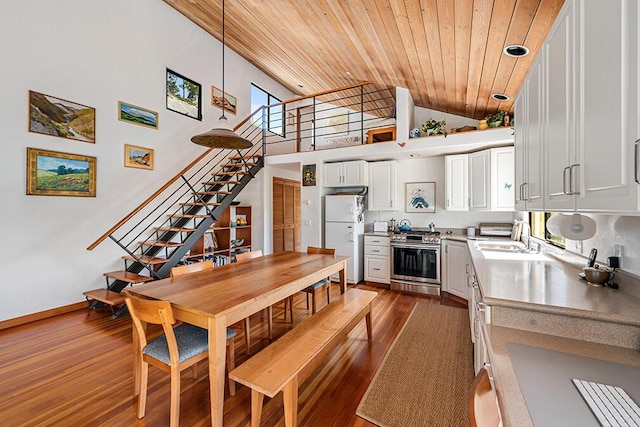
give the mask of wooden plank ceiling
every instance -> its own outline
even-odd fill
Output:
[[[225,44],[295,94],[306,95],[364,81],[371,81],[376,88],[408,87],[417,106],[477,119],[502,109],[512,111],[513,101],[529,68],[560,9],[564,0],[225,0]],[[168,4],[216,38],[221,41],[222,0],[163,0]],[[530,49],[529,55],[517,59],[503,54],[503,47],[521,43]],[[500,102],[490,96],[495,93],[506,94],[511,99]]]

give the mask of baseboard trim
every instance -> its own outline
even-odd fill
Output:
[[[446,301],[450,301],[452,302],[468,308],[468,301],[462,298],[447,292],[442,291],[444,292],[441,292],[441,300]]]
[[[87,302],[83,301],[56,308],[43,311],[11,319],[0,321],[0,330],[6,329],[36,321],[56,316],[62,314],[78,310],[87,308]]]

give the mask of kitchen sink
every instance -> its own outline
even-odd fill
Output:
[[[523,246],[511,243],[507,243],[503,244],[493,242],[491,243],[477,243],[476,246],[479,250],[484,251],[512,252],[526,252]]]

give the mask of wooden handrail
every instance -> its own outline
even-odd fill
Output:
[[[92,250],[110,235],[140,211],[154,199],[191,168],[209,154],[214,148],[210,148],[202,154],[177,174],[144,201],[137,207],[112,227],[99,238],[89,246],[88,245],[87,250]]]
[[[136,214],[139,212],[160,194],[181,177],[185,173],[210,153],[214,148],[210,148],[192,162],[145,200],[137,207],[107,231],[94,242],[86,248],[91,251]],[[277,103],[259,107],[247,117],[234,127],[234,131],[236,131],[249,120],[261,109],[289,103],[341,91],[366,85],[371,82],[363,82],[346,86],[335,89],[316,93],[297,98],[293,98]]]

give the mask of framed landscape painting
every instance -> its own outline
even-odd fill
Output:
[[[405,212],[420,213],[431,213],[435,212],[435,182],[421,182],[419,183],[406,183]]]
[[[151,128],[158,129],[158,113],[154,111],[150,110],[120,101],[118,103],[118,120]]]
[[[27,147],[27,195],[71,196],[96,197],[96,157],[38,149]]]
[[[198,120],[202,120],[201,97],[201,85],[167,68],[166,71],[166,108],[170,110],[178,113]]]
[[[95,109],[87,106],[48,95],[43,94],[33,91],[29,91],[29,131],[31,132],[54,136],[91,143],[95,143]]]
[[[211,90],[212,97],[211,100],[211,104],[221,109],[222,109],[224,104],[224,109],[230,113],[236,115],[237,109],[237,98],[231,95],[227,92],[224,93],[224,99],[222,90],[212,85]]]
[[[154,150],[152,149],[125,144],[125,153],[124,166],[126,167],[139,168],[144,169],[153,170],[154,166]]]

